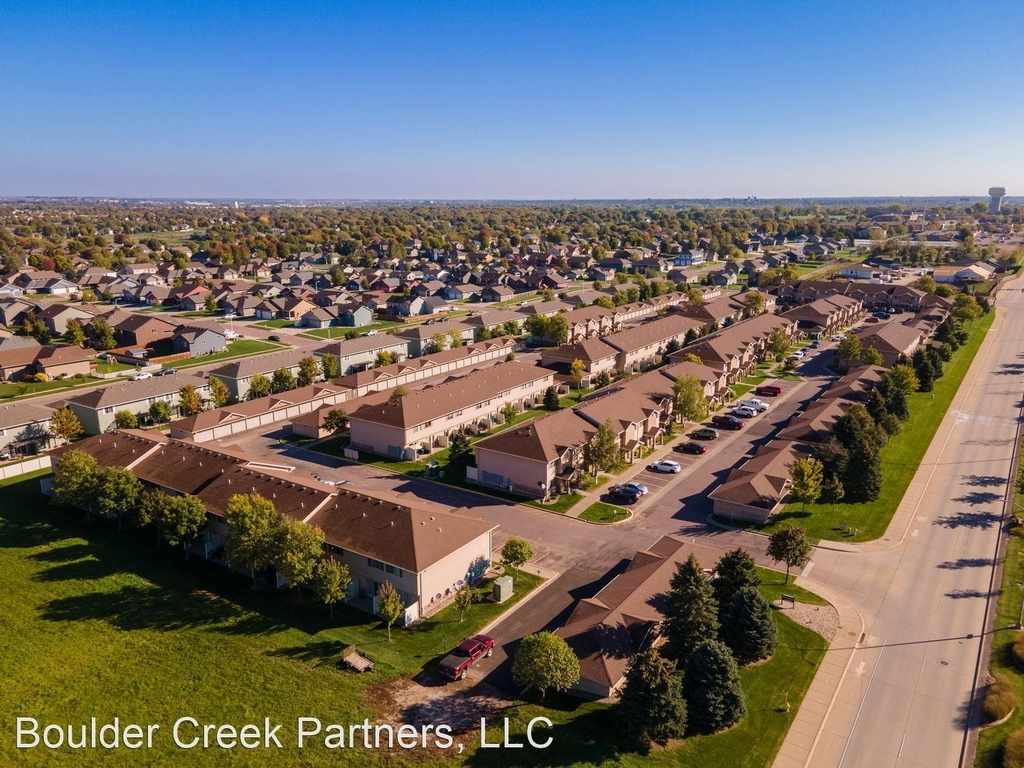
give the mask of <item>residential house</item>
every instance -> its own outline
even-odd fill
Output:
[[[227,350],[227,340],[223,331],[208,327],[192,325],[181,325],[176,329],[172,338],[172,346],[175,353],[181,353],[188,352],[190,357],[194,358],[206,354],[221,352]]]
[[[884,364],[888,367],[894,365],[896,360],[901,354],[909,356],[924,342],[925,338],[921,330],[915,327],[895,322],[886,322],[872,326],[868,326],[860,330],[858,334],[861,342],[862,349],[874,348],[881,354]]]
[[[768,444],[758,448],[754,455],[738,467],[731,470],[725,481],[709,494],[715,515],[730,520],[764,523],[778,510],[789,491],[790,483],[790,468],[794,462],[809,455],[809,450],[799,444],[786,440],[774,440]]]
[[[177,328],[177,324],[164,320],[159,317],[149,314],[131,312],[121,319],[108,318],[113,330],[113,334],[119,345],[128,347],[151,348],[158,342],[171,338]]]
[[[802,332],[824,336],[830,336],[851,325],[864,314],[863,300],[852,296],[837,295],[819,299],[806,304],[800,305],[786,311],[783,316],[797,321]]]
[[[58,336],[62,335],[67,331],[68,321],[73,319],[79,321],[83,326],[94,317],[95,312],[85,307],[61,303],[53,303],[43,307],[35,316],[42,320],[53,335]]]
[[[460,335],[464,343],[473,342],[475,333],[475,327],[464,322],[458,321],[447,321],[449,322],[421,323],[396,331],[393,337],[405,341],[408,345],[408,356],[416,357],[425,354],[432,336],[439,333],[447,335],[454,331]]]
[[[5,459],[25,455],[33,455],[49,446],[51,438],[49,430],[53,409],[36,405],[26,402],[0,406],[0,458]]]
[[[267,354],[233,360],[209,371],[209,375],[217,378],[227,385],[231,398],[237,402],[247,399],[252,378],[258,374],[270,379],[276,370],[285,369],[295,376],[299,371],[299,361],[310,354],[309,350],[297,349],[289,349]]]
[[[603,373],[612,376],[617,372],[617,364],[620,352],[601,338],[595,337],[553,348],[546,348],[541,351],[541,365],[554,369],[560,376],[563,381],[568,380],[571,364],[576,360],[580,360],[584,366],[584,375],[580,385],[587,387],[592,386],[595,378]]]
[[[654,319],[635,327],[604,337],[604,341],[619,352],[616,364],[617,371],[633,373],[661,362],[662,357],[672,351],[669,346],[683,347],[688,333],[695,333],[701,326],[700,321],[680,314],[670,314],[664,317]]]
[[[179,391],[188,384],[194,385],[202,397],[209,397],[209,386],[202,377],[180,372],[172,374],[139,381],[127,381],[95,389],[68,399],[66,403],[78,418],[86,434],[93,435],[105,432],[115,424],[115,414],[120,411],[127,411],[147,421],[150,406],[157,401],[167,402],[173,409],[180,406]]]

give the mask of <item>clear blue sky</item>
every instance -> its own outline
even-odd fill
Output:
[[[1024,4],[1018,0],[813,0],[677,0],[673,2],[473,2],[136,0],[3,0],[0,14],[0,195],[71,195],[260,198],[597,198],[982,194],[994,183],[1024,195]]]

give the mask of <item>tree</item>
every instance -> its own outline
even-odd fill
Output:
[[[931,276],[925,275],[912,282],[911,287],[929,294],[935,294],[937,287],[936,281]]]
[[[957,320],[970,322],[972,320],[982,316],[984,312],[974,296],[965,293],[961,293],[956,295],[953,306],[951,310],[951,315]]]
[[[401,384],[393,389],[389,396],[389,400],[393,401],[399,399],[408,395],[409,393],[408,389]]]
[[[698,732],[710,734],[728,728],[744,717],[746,713],[745,699],[740,683],[738,667],[728,647],[715,640],[706,640],[695,649],[686,662],[683,690],[691,727]]]
[[[594,466],[606,472],[616,472],[624,465],[619,438],[609,418],[599,426],[594,435],[584,446],[584,463],[590,466]]]
[[[204,299],[204,307],[205,311],[211,314],[216,312],[217,308],[217,303],[214,294],[211,292],[207,293]]]
[[[868,347],[863,350],[861,356],[861,362],[867,365],[880,366],[884,364],[884,360],[883,357],[879,351],[873,347]]]
[[[787,583],[791,567],[802,567],[808,563],[810,557],[811,547],[804,529],[794,524],[786,524],[770,535],[766,554],[776,562],[785,562],[787,566],[785,583]]]
[[[745,664],[769,658],[773,655],[778,645],[778,631],[770,605],[756,587],[744,587],[735,594],[723,620],[721,630],[722,639],[730,649],[739,663]]]
[[[51,416],[49,431],[53,437],[66,442],[70,442],[80,436],[84,431],[78,418],[70,408],[66,405],[55,410]]]
[[[179,544],[185,546],[199,537],[207,523],[207,512],[202,502],[197,496],[191,495],[169,496],[161,511],[160,522],[160,527],[169,543],[175,546]]]
[[[805,512],[807,503],[815,503],[820,496],[824,476],[822,463],[814,458],[804,458],[793,462],[790,468],[790,475],[791,483],[790,492],[794,499],[802,503],[802,508]]]
[[[586,371],[586,367],[582,360],[578,359],[574,359],[570,365],[569,370],[569,374],[578,390],[581,387],[582,381]]]
[[[75,346],[82,347],[85,345],[86,337],[83,327],[80,321],[76,319],[72,319],[68,321],[66,330],[63,336],[63,340],[70,346]]]
[[[257,373],[252,376],[247,396],[247,399],[253,400],[268,396],[271,392],[271,383],[263,374]]]
[[[579,680],[580,676],[579,660],[563,638],[548,632],[541,632],[524,637],[515,651],[512,667],[512,679],[519,686],[537,688],[543,699],[548,689],[559,691],[567,690]]]
[[[278,573],[289,582],[301,590],[302,585],[311,582],[315,578],[317,566],[323,556],[324,532],[299,520],[284,518],[278,531],[277,552],[274,560]]]
[[[112,329],[108,321],[103,316],[96,316],[89,324],[89,336],[95,349],[102,351],[112,349],[117,346],[116,340],[114,338]]]
[[[867,439],[863,439],[850,448],[846,469],[843,479],[846,490],[844,498],[849,502],[857,502],[872,501],[878,498],[881,490],[882,480],[881,465],[877,447]]]
[[[534,555],[534,551],[529,542],[524,539],[516,537],[510,537],[505,543],[501,550],[501,562],[505,565],[512,568],[515,573],[513,580],[518,577],[518,569],[531,559]]]
[[[453,329],[448,332],[448,343],[449,349],[454,349],[462,347],[464,345],[464,341],[461,330]]]
[[[89,511],[93,508],[101,473],[95,458],[81,450],[68,450],[57,460],[52,483],[52,491],[58,503]]]
[[[674,410],[681,420],[699,422],[708,416],[708,408],[703,385],[694,374],[687,374],[677,378],[673,385],[673,404]]]
[[[434,332],[423,347],[423,354],[435,354],[447,349],[449,338],[447,334],[441,331]]]
[[[918,390],[922,392],[930,392],[934,389],[935,372],[930,360],[922,354],[917,354],[922,350],[917,350],[914,355],[913,360],[913,368],[919,383]]]
[[[716,638],[719,629],[718,610],[711,581],[701,567],[695,556],[691,554],[685,563],[679,563],[671,579],[665,607],[664,633],[670,647],[680,663],[684,663],[686,659],[702,641]]]
[[[276,509],[272,501],[257,494],[236,494],[229,499],[225,509],[224,522],[229,529],[225,544],[227,559],[233,564],[251,569],[254,589],[256,584],[256,573],[272,565],[278,550],[280,531],[284,518]]]
[[[719,617],[722,618],[732,604],[732,599],[739,590],[748,587],[759,587],[761,580],[756,569],[756,564],[752,556],[744,548],[737,548],[726,553],[719,559],[715,569],[715,579],[711,582],[718,609]]]
[[[686,304],[690,307],[698,307],[704,304],[706,300],[702,291],[697,288],[689,288],[686,292]]]
[[[347,414],[345,410],[340,408],[334,408],[326,414],[323,425],[324,429],[331,433],[336,433],[341,431],[347,426]]]
[[[510,425],[514,424],[515,418],[518,413],[518,410],[515,404],[511,402],[506,402],[502,410],[503,419],[504,423]]]
[[[897,388],[892,388],[888,393],[885,400],[886,411],[893,415],[901,421],[905,421],[910,417],[909,406],[906,393],[902,390]]]
[[[99,473],[96,485],[95,507],[97,512],[104,516],[115,517],[120,522],[122,518],[132,512],[137,505],[142,489],[141,481],[129,470],[118,466],[112,466]]]
[[[325,381],[331,382],[339,376],[339,365],[337,356],[329,353],[323,355],[320,360],[321,367]]]
[[[790,344],[790,340],[789,336],[785,330],[781,328],[777,328],[770,333],[766,343],[766,353],[773,358],[783,355],[789,348]]]
[[[126,410],[123,410],[115,412],[115,426],[119,429],[133,429],[138,428],[138,419],[134,413]]]
[[[230,390],[222,380],[214,376],[208,376],[207,381],[211,395],[211,402],[214,408],[220,408],[227,404],[231,398]]]
[[[839,360],[846,364],[846,368],[849,369],[849,363],[860,358],[862,350],[861,342],[858,336],[851,332],[845,335],[837,346],[836,355]]]
[[[465,477],[467,467],[471,461],[473,456],[473,449],[468,437],[460,431],[451,436],[449,443],[449,459],[448,464],[450,471],[454,472],[460,477]]]
[[[299,371],[297,379],[298,386],[303,387],[313,384],[320,377],[320,367],[316,359],[311,356],[307,356],[300,359],[299,364]]]
[[[405,604],[395,587],[389,581],[385,581],[378,589],[376,597],[376,603],[377,611],[386,622],[388,633],[388,641],[391,642],[391,629],[394,623],[404,614]]]
[[[473,602],[473,594],[471,589],[468,584],[464,584],[455,591],[453,602],[455,609],[459,611],[460,615],[460,624],[464,619],[464,614],[471,606]]]
[[[896,364],[884,374],[883,378],[891,388],[899,390],[906,396],[918,391],[920,387],[920,383],[912,366],[903,364]]]
[[[846,413],[835,421],[832,428],[832,433],[843,446],[849,451],[865,440],[878,449],[887,442],[887,437],[871,416],[863,404],[855,403],[848,409]]]
[[[560,401],[557,388],[553,385],[545,389],[543,404],[546,409],[554,411],[560,409]]]
[[[630,735],[641,749],[646,749],[651,741],[663,745],[670,739],[684,737],[687,714],[681,680],[671,663],[660,656],[655,648],[633,656],[626,671],[625,684],[621,692],[618,707],[618,714]]]
[[[559,344],[563,344],[567,342],[569,334],[569,325],[567,320],[561,313],[548,319],[547,328],[547,338]]]
[[[277,394],[293,389],[295,386],[295,380],[294,376],[289,369],[281,367],[273,372],[270,382],[270,389],[272,393]]]
[[[766,305],[766,300],[764,295],[758,291],[749,291],[743,294],[742,300],[745,306],[744,313],[744,317],[751,318],[764,314]]]
[[[826,503],[831,504],[833,515],[835,512],[835,505],[844,499],[845,490],[843,484],[838,476],[829,476],[823,481],[821,499]]]
[[[203,410],[203,401],[195,385],[191,384],[185,384],[179,391],[179,406],[181,413],[185,416],[195,415]]]
[[[394,364],[397,360],[397,356],[394,352],[382,350],[376,354],[375,361],[375,367],[379,368]]]
[[[155,423],[167,423],[172,417],[172,412],[170,404],[163,400],[157,400],[149,407],[149,414]]]
[[[352,581],[348,567],[337,562],[333,557],[324,555],[318,563],[316,569],[316,588],[319,599],[329,607],[330,617],[333,621],[333,605],[337,602],[343,601],[346,597]]]

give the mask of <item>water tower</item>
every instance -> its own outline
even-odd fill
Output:
[[[989,194],[991,199],[990,204],[990,213],[995,214],[1000,212],[1002,200],[1006,193],[1006,187],[991,187],[989,190]]]

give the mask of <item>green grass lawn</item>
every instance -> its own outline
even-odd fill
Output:
[[[295,320],[287,319],[274,319],[272,320],[267,320],[251,323],[252,327],[256,327],[271,330],[295,327]]]
[[[287,345],[255,339],[239,339],[228,343],[228,347],[226,351],[184,360],[165,363],[163,367],[184,368],[200,366],[241,357],[248,357],[287,348]]]
[[[994,319],[993,312],[974,323],[968,343],[959,349],[945,366],[945,375],[935,383],[933,393],[914,393],[909,399],[911,417],[903,426],[903,432],[893,437],[881,451],[883,480],[881,494],[874,502],[855,504],[837,504],[834,512],[829,504],[808,504],[805,513],[798,502],[789,504],[766,527],[750,526],[769,534],[785,523],[795,522],[805,528],[812,539],[870,541],[883,535],[954,397]],[[858,531],[856,536],[847,536],[841,528],[841,522]]]
[[[69,378],[65,379],[45,382],[17,382],[0,384],[0,400],[36,395],[54,391],[88,385],[97,383],[95,379],[79,379]]]
[[[754,384],[739,383],[730,385],[733,394],[733,398],[737,399],[748,393],[750,391],[757,385]]]
[[[106,374],[118,372],[135,370],[138,366],[119,362],[114,362],[110,363],[106,362],[98,361],[96,367],[96,372],[100,374]]]
[[[549,511],[558,514],[564,514],[576,505],[583,497],[579,495],[570,493],[571,494],[562,494],[558,496],[557,500],[552,503],[545,504],[535,500],[525,502],[525,504],[545,511]]]
[[[335,327],[323,329],[314,329],[303,331],[300,335],[311,338],[321,339],[342,340],[347,331],[355,331],[360,335],[365,335],[366,332],[372,330],[384,331],[390,328],[401,327],[405,327],[407,324],[395,321],[380,321],[368,325],[356,327]]]
[[[186,561],[179,549],[156,545],[150,532],[86,524],[80,513],[52,507],[39,495],[37,475],[5,484],[0,512],[0,573],[6,587],[0,595],[4,651],[0,656],[0,719],[11,724],[17,716],[31,716],[47,722],[88,723],[90,718],[161,724],[153,750],[146,751],[142,764],[155,766],[223,764],[326,765],[364,766],[370,763],[364,750],[327,750],[313,744],[300,752],[293,745],[297,717],[318,717],[325,723],[349,723],[377,717],[367,688],[384,680],[432,669],[443,653],[502,613],[540,583],[539,578],[521,572],[515,580],[515,595],[504,604],[474,603],[462,623],[452,606],[410,629],[395,628],[390,644],[384,624],[367,614],[337,605],[331,621],[326,609],[308,596],[251,589],[250,579],[194,557]],[[187,714],[205,723],[261,723],[265,716],[280,724],[284,750],[265,753],[183,751],[175,748],[169,734],[175,720]],[[376,663],[376,672],[360,675],[339,669],[340,650],[353,643]],[[81,764],[129,766],[139,764],[139,755],[120,750],[76,757]],[[38,751],[19,754],[19,765],[56,764],[59,755]],[[0,751],[11,762],[13,741],[6,742]],[[489,594],[490,584],[482,584],[477,593]]]
[[[601,502],[595,502],[588,507],[579,515],[579,519],[594,523],[603,524],[622,521],[628,518],[630,514],[628,510]]]
[[[732,729],[712,736],[698,736],[671,743],[666,750],[657,748],[646,756],[630,750],[623,743],[627,738],[613,705],[591,702],[585,703],[569,697],[549,694],[542,707],[538,696],[509,709],[510,731],[516,734],[516,740],[525,742],[525,727],[531,718],[541,716],[550,718],[555,726],[545,733],[553,739],[552,745],[544,751],[542,761],[531,755],[513,755],[502,750],[480,750],[471,759],[474,766],[506,768],[512,766],[620,766],[647,768],[653,766],[697,768],[764,768],[772,764],[827,648],[827,642],[811,630],[792,621],[781,612],[775,612],[779,628],[779,648],[769,662],[741,669],[740,675],[747,702],[748,716]],[[788,693],[789,713],[783,707]]]

